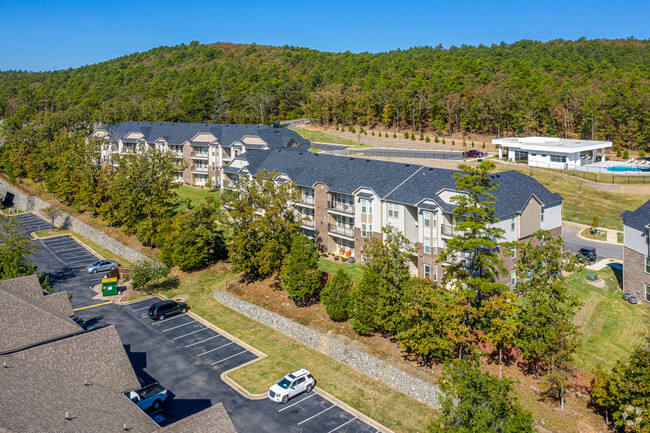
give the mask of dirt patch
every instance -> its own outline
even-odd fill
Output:
[[[430,383],[436,383],[443,366],[438,364],[425,368],[418,358],[400,349],[396,341],[392,338],[380,335],[360,336],[353,330],[349,322],[337,323],[330,320],[323,305],[319,302],[306,307],[298,307],[279,286],[277,279],[275,277],[245,285],[237,283],[228,284],[225,290],[230,294],[274,312],[343,342],[348,345],[377,357],[404,371]],[[587,407],[589,398],[586,392],[591,379],[589,374],[578,371],[573,380],[576,391],[567,392],[564,413],[560,410],[559,403],[543,396],[541,392],[544,384],[526,371],[525,362],[516,354],[509,354],[509,365],[504,365],[503,369],[504,375],[516,381],[515,389],[523,406],[533,414],[539,426],[550,432],[600,432],[608,430],[603,418]],[[485,369],[495,375],[499,374],[498,358],[490,346],[482,347],[485,353]]]

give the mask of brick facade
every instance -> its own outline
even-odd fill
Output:
[[[330,238],[328,232],[329,212],[328,214],[329,191],[328,187],[321,183],[314,185],[314,240],[318,248],[321,248],[328,252],[330,248]]]
[[[193,185],[193,180],[191,171],[192,163],[191,157],[192,151],[192,146],[187,141],[183,146],[183,160],[187,164],[183,172],[183,182],[187,184]]]
[[[646,272],[645,265],[645,255],[625,246],[623,252],[623,291],[629,293],[637,297],[640,301],[646,301],[645,290],[645,284],[650,285],[650,274]]]

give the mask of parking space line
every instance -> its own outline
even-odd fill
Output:
[[[204,330],[210,328],[205,327],[204,328],[191,332],[187,334],[182,335],[177,337],[174,337],[173,340],[174,340],[185,337]]]
[[[153,323],[152,325],[156,325],[164,323],[168,323],[167,322],[178,318],[185,317],[185,315],[184,314],[180,314],[175,317],[170,318],[162,321],[159,320],[159,321]]]
[[[145,307],[133,310],[131,311],[134,312],[135,312],[150,308],[150,306],[147,306]]]
[[[333,404],[333,405],[326,409],[316,414],[311,417],[304,420],[297,424],[298,425],[300,425],[312,419],[329,410],[336,406],[336,404]]]
[[[175,329],[192,324],[198,322],[193,321],[183,324],[170,328],[164,330],[161,332],[167,332],[172,330]]]
[[[339,426],[328,432],[329,433],[335,432],[335,431],[348,424],[356,420],[357,419],[356,417],[352,419]]]
[[[198,355],[197,356],[197,357],[200,356],[213,352],[222,348],[228,346],[235,343],[232,341],[216,348],[210,350],[202,353]]]
[[[306,397],[301,400],[294,403],[279,410],[277,411],[280,412],[281,412],[306,400],[318,394],[313,393],[306,396]]]
[[[214,365],[219,363],[237,356],[247,352],[246,348],[245,350],[242,351],[238,353],[228,357],[212,363],[209,365]]]
[[[185,348],[201,343],[218,337],[222,335],[219,334],[208,338],[191,344],[184,346]]]

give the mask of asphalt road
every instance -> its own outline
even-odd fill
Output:
[[[565,250],[569,250],[574,253],[577,253],[580,248],[584,246],[592,247],[596,248],[597,256],[597,260],[609,258],[623,261],[623,248],[622,244],[611,244],[586,240],[576,237],[580,230],[580,229],[576,227],[567,225],[563,225],[563,237],[565,246]]]
[[[86,274],[84,268],[96,258],[70,237],[36,241],[39,247],[30,259],[50,277],[50,284],[55,291],[73,292],[71,303],[76,315],[75,320],[87,331],[114,324],[137,375],[147,383],[158,381],[171,392],[172,397],[159,412],[150,414],[155,421],[164,426],[189,416],[215,404],[222,402],[238,432],[303,432],[328,433],[377,432],[375,429],[333,403],[314,392],[297,396],[282,406],[267,399],[250,401],[235,391],[220,379],[221,372],[254,359],[255,355],[211,329],[207,329],[188,315],[175,316],[156,322],[146,318],[147,307],[154,301],[147,300],[124,306],[104,302],[90,287],[101,282],[101,274]],[[27,233],[44,227],[47,223],[30,214],[16,216]]]

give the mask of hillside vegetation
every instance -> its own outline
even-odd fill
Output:
[[[266,123],[272,120],[306,116],[322,124],[344,124],[445,133],[462,132],[497,134],[539,134],[613,140],[617,145],[645,148],[650,140],[650,40],[585,40],[575,41],[556,40],[545,43],[525,40],[510,44],[451,47],[419,47],[382,53],[331,53],[289,46],[277,47],[223,43],[203,45],[196,42],[173,47],[160,47],[81,68],[39,73],[16,71],[0,72],[0,118],[7,118],[4,127],[17,128],[40,112],[64,112],[67,124],[97,121],[111,123],[130,120],[206,122]]]

